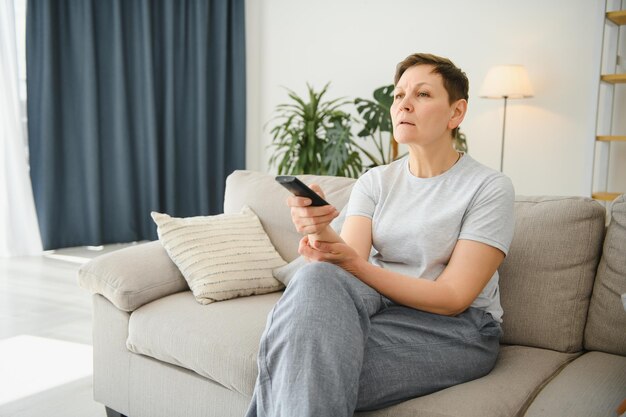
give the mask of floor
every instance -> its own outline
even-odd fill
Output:
[[[104,407],[92,400],[91,298],[89,293],[77,285],[77,272],[82,264],[97,256],[128,246],[119,244],[92,248],[71,248],[46,252],[40,256],[8,258],[0,258],[0,417],[105,417]]]

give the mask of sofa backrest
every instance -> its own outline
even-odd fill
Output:
[[[624,194],[613,202],[610,212],[610,221],[604,242],[603,252],[593,289],[585,333],[585,348],[589,350],[597,350],[615,354],[626,355],[626,312],[620,296],[626,293],[626,200]]]
[[[527,197],[517,196],[515,207],[516,228],[514,238],[507,257],[499,269],[501,301],[504,310],[502,343],[540,347],[565,352],[575,352],[581,350],[590,297],[600,256],[605,227],[605,210],[600,204],[590,199],[581,197]]]
[[[517,197],[515,204],[516,228],[509,254],[500,269],[500,285],[501,299],[504,310],[504,343],[532,346],[567,352],[579,351],[582,347],[583,335],[595,273],[599,261],[604,233],[605,209],[593,200],[575,197]],[[236,171],[227,178],[224,207],[224,213],[237,213],[245,205],[250,206],[259,217],[274,246],[287,262],[297,258],[297,244],[300,238],[291,222],[290,213],[285,201],[290,194],[276,183],[272,175],[250,171]],[[301,179],[308,184],[317,183],[325,190],[328,201],[340,210],[347,202],[355,180],[341,177],[302,175]]]
[[[285,261],[289,262],[298,256],[297,247],[301,237],[291,222],[290,208],[286,205],[286,199],[290,196],[289,192],[276,182],[273,175],[252,171],[238,170],[229,175],[226,182],[224,205],[224,213],[238,213],[244,205],[248,205],[257,215],[275,247]],[[327,201],[340,211],[347,202],[355,180],[350,178],[325,176],[304,175],[297,175],[307,185],[315,183],[321,187],[325,194]]]

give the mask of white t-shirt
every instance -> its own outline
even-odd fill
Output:
[[[457,240],[464,239],[481,242],[499,249],[506,255],[513,236],[514,226],[514,189],[508,177],[479,163],[468,155],[463,155],[455,165],[440,175],[429,178],[417,178],[409,170],[408,156],[387,165],[373,168],[359,178],[353,189],[348,203],[346,216],[364,216],[372,219],[373,250],[369,262],[401,274],[435,280],[448,264]],[[498,273],[497,271],[471,306],[488,311],[499,323],[503,314],[498,289]]]

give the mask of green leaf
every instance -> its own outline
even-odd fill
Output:
[[[272,137],[272,144],[274,151],[269,160],[271,166],[276,165],[279,173],[294,174],[302,173],[357,176],[362,172],[362,164],[358,150],[352,141],[351,127],[352,119],[348,112],[343,109],[352,102],[344,98],[325,100],[325,96],[331,83],[326,84],[319,92],[307,83],[307,93],[305,97],[298,96],[294,91],[287,89],[288,102],[277,105],[272,118],[268,123]]]
[[[383,133],[392,133],[392,127],[390,111],[393,100],[393,85],[388,85],[376,89],[373,93],[374,100],[357,98],[353,101],[360,117],[359,121],[362,127],[357,136],[363,140],[368,141],[372,141],[380,156],[376,157],[370,153],[364,151],[363,147],[359,147],[364,154],[371,162],[371,166],[375,166],[387,163],[390,152],[392,139],[390,135],[386,144],[383,141]]]
[[[379,103],[382,108],[390,109],[393,102],[393,95],[394,85],[388,85],[379,88],[374,91],[373,96],[375,100]]]

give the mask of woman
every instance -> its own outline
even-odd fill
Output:
[[[298,252],[313,261],[297,272],[279,302],[270,313],[259,351],[259,374],[248,416],[352,416],[355,410],[377,409],[480,377],[492,370],[498,353],[502,311],[499,300],[497,269],[506,255],[513,235],[513,186],[508,178],[455,151],[452,140],[467,111],[468,81],[464,73],[447,59],[428,54],[414,54],[398,64],[395,76],[394,100],[391,111],[395,140],[408,146],[408,156],[390,164],[372,169],[358,179],[352,191],[340,237],[328,225],[338,214],[333,206],[311,207],[309,199],[293,197],[288,200],[296,229],[304,234]]]

